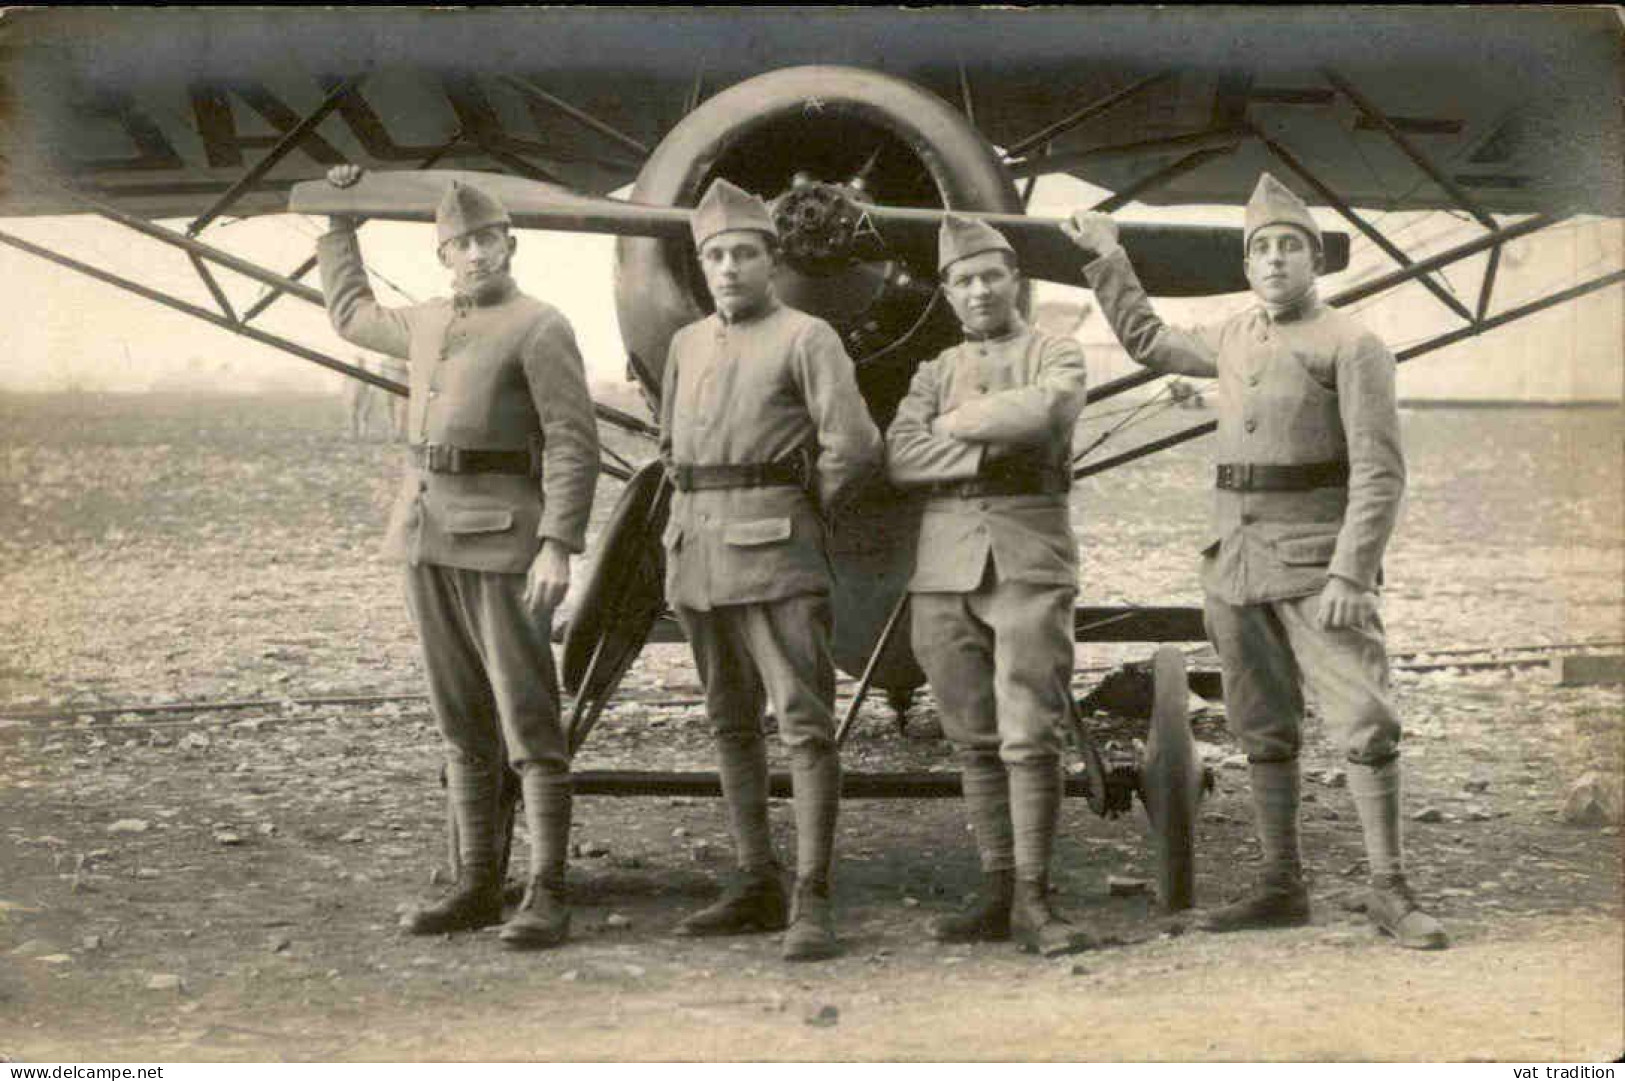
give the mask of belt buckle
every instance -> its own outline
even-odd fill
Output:
[[[1235,491],[1242,491],[1251,490],[1252,472],[1251,463],[1223,463],[1218,466],[1217,474],[1218,486],[1223,489]]]
[[[457,448],[451,445],[435,443],[424,444],[426,468],[433,473],[452,473],[457,471]]]

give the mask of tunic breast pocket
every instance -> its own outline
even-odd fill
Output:
[[[730,523],[725,526],[723,533],[723,542],[734,547],[759,547],[788,541],[792,534],[792,523],[788,516]]]

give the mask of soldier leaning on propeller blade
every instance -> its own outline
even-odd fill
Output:
[[[1449,941],[1439,922],[1419,908],[1402,872],[1398,717],[1391,702],[1388,661],[1378,599],[1381,560],[1395,524],[1405,484],[1395,393],[1395,358],[1377,337],[1319,300],[1314,279],[1323,265],[1322,235],[1306,206],[1286,187],[1265,173],[1246,208],[1244,268],[1259,304],[1218,324],[1184,331],[1156,317],[1106,214],[1080,212],[1061,228],[1091,258],[1085,274],[1119,341],[1135,361],[1160,372],[1218,378],[1217,470],[1212,533],[1201,562],[1207,627],[1222,662],[1227,720],[1248,756],[1256,824],[1264,863],[1253,892],[1236,903],[1205,913],[1200,924],[1213,932],[1303,924],[1310,918],[1298,840],[1299,754],[1306,687],[1348,755],[1350,788],[1362,824],[1372,883],[1363,905],[1377,927],[1408,948],[1442,949]]]
[[[1048,896],[1049,871],[1063,793],[1062,740],[1074,661],[1073,613],[1077,587],[1077,550],[1069,516],[1071,436],[1086,396],[1086,362],[1077,341],[1030,328],[1017,309],[1022,284],[1014,250],[1004,236],[982,222],[948,215],[939,234],[939,271],[944,292],[962,325],[964,341],[920,366],[887,434],[887,472],[894,484],[927,490],[910,590],[913,647],[938,701],[943,727],[955,748],[984,876],[984,895],[966,911],[934,922],[931,933],[940,941],[1005,940],[1014,933],[1023,948],[1054,956],[1089,947],[1092,936],[1052,912]]]
[[[662,376],[660,450],[675,488],[665,538],[668,598],[691,644],[706,701],[739,868],[719,901],[681,922],[678,932],[715,936],[785,928],[782,956],[791,961],[832,957],[837,950],[829,892],[840,779],[833,712],[834,688],[827,518],[844,494],[878,470],[883,445],[857,386],[852,364],[838,335],[826,322],[783,305],[775,296],[773,278],[778,266],[777,231],[764,202],[719,178],[693,213],[692,234],[716,312],[676,333]],[[770,837],[767,800],[769,777],[763,733],[764,698],[770,703],[791,760],[796,838],[796,877],[790,910]]]
[[[569,922],[564,881],[571,813],[569,760],[549,639],[550,614],[568,591],[570,556],[582,551],[598,470],[597,434],[583,366],[571,326],[558,310],[519,291],[509,272],[516,242],[504,207],[477,188],[453,183],[435,215],[439,260],[452,273],[453,297],[402,308],[383,308],[373,298],[351,220],[337,216],[317,246],[330,320],[343,339],[410,362],[409,453],[404,482],[388,528],[387,553],[405,561],[405,593],[428,677],[430,703],[446,747],[448,789],[462,861],[453,893],[403,917],[403,927],[419,935],[480,928],[503,918],[498,809],[503,772],[509,764],[519,773],[531,854],[529,886],[519,909],[499,933],[511,948],[548,948],[566,940]],[[329,172],[330,182],[345,188],[359,180],[360,170],[343,165]]]

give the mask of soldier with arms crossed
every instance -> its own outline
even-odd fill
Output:
[[[582,550],[597,477],[599,445],[583,365],[570,324],[558,310],[519,291],[509,271],[516,242],[504,207],[475,188],[454,183],[439,206],[436,219],[439,260],[453,274],[453,297],[402,308],[382,308],[372,295],[351,219],[339,217],[317,245],[330,321],[347,342],[410,361],[409,460],[388,533],[388,552],[405,562],[406,596],[427,672],[431,707],[445,742],[449,792],[461,859],[456,888],[448,897],[407,914],[401,923],[415,935],[477,929],[502,919],[498,809],[502,772],[510,763],[520,774],[531,857],[529,887],[518,911],[501,929],[501,939],[516,949],[562,944],[569,926],[564,881],[571,813],[569,759],[549,638],[550,614],[568,591],[570,556]],[[341,188],[357,182],[360,170],[340,165],[328,177]]]
[[[1298,196],[1265,173],[1246,208],[1244,268],[1259,304],[1217,325],[1185,330],[1169,326],[1155,315],[1106,214],[1079,212],[1061,229],[1092,258],[1084,272],[1115,334],[1134,360],[1157,371],[1218,379],[1217,465],[1213,528],[1201,563],[1208,633],[1222,660],[1227,719],[1248,757],[1255,817],[1264,863],[1253,892],[1237,902],[1206,913],[1200,924],[1212,932],[1297,925],[1310,919],[1298,839],[1299,755],[1306,688],[1316,696],[1329,729],[1347,750],[1350,787],[1363,829],[1372,882],[1364,907],[1375,925],[1407,948],[1438,949],[1449,941],[1438,921],[1420,909],[1403,875],[1400,828],[1400,721],[1392,705],[1383,625],[1378,610],[1381,559],[1393,530],[1405,485],[1395,393],[1395,359],[1379,338],[1319,300],[1314,282],[1323,262],[1321,231]]]
[[[939,269],[944,292],[963,327],[964,342],[920,366],[887,434],[887,474],[894,484],[927,490],[910,593],[913,647],[937,699],[944,729],[955,747],[984,877],[985,893],[968,911],[938,920],[931,931],[942,942],[1017,939],[1024,948],[1053,956],[1089,946],[1091,937],[1052,912],[1048,898],[1049,870],[1063,793],[1062,740],[1074,661],[1073,616],[1077,585],[1077,550],[1069,519],[1071,435],[1086,398],[1086,363],[1078,343],[1028,327],[1017,308],[1022,283],[1013,248],[1002,235],[982,222],[948,215],[939,237]]]
[[[763,201],[718,178],[696,208],[691,231],[716,312],[680,330],[672,340],[661,386],[661,452],[675,487],[666,535],[667,597],[692,647],[712,727],[739,869],[719,901],[682,921],[679,934],[719,936],[784,928],[783,956],[790,961],[831,957],[837,950],[830,897],[832,857],[840,780],[833,716],[834,676],[826,520],[843,495],[880,466],[881,439],[858,390],[851,361],[835,331],[825,322],[781,304],[772,287],[778,262],[777,233]],[[767,803],[769,778],[762,728],[764,699],[771,704],[792,765],[797,850],[793,910],[789,912],[770,836]]]

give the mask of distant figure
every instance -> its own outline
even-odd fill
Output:
[[[364,440],[370,435],[371,419],[375,413],[382,416],[387,426],[386,435],[396,441],[405,440],[407,427],[407,399],[355,378],[347,378],[343,389],[349,433],[353,439]],[[409,381],[409,367],[405,362],[389,357],[370,357],[365,354],[356,354],[355,365],[365,370],[406,385]]]

